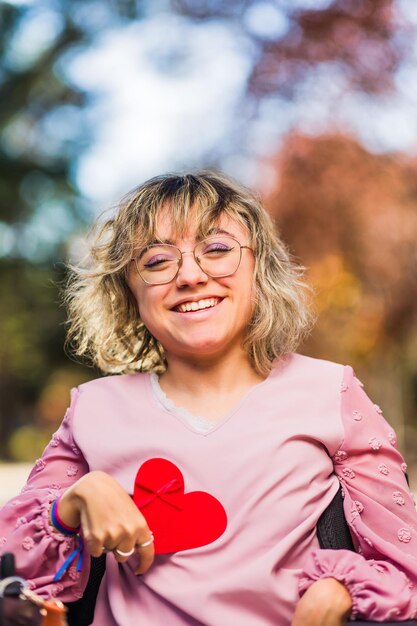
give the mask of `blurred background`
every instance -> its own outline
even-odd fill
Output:
[[[319,323],[300,352],[352,365],[367,391],[398,431],[400,448],[409,462],[412,484],[417,453],[417,3],[412,0],[18,0],[0,3],[0,457],[0,500],[22,480],[63,417],[71,387],[99,374],[76,363],[64,353],[65,313],[59,302],[59,286],[65,278],[65,262],[79,257],[88,224],[130,188],[161,172],[202,167],[217,167],[259,191],[294,256],[308,268],[308,278],[314,287]]]

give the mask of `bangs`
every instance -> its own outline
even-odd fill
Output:
[[[162,219],[167,218],[171,229],[170,233],[173,238],[183,238],[192,227],[197,239],[202,239],[210,235],[219,224],[221,217],[225,215],[241,224],[248,230],[248,221],[242,214],[242,206],[235,201],[230,190],[218,189],[210,182],[196,178],[192,175],[169,178],[159,185],[155,185],[154,193],[148,193],[148,198],[142,198],[140,211],[138,217],[136,247],[146,247],[150,243],[158,240],[158,222]]]

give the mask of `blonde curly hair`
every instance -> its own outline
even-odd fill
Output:
[[[128,270],[136,251],[155,239],[156,220],[161,210],[168,208],[176,235],[185,233],[192,217],[198,228],[198,236],[205,237],[223,214],[247,228],[255,259],[254,280],[255,290],[252,319],[249,324],[244,345],[252,365],[260,375],[266,376],[271,369],[272,361],[295,349],[311,328],[313,317],[309,305],[309,288],[303,281],[303,268],[293,261],[286,247],[277,234],[271,219],[254,193],[222,174],[214,171],[201,171],[182,175],[171,174],[155,177],[136,188],[123,198],[112,216],[105,212],[93,227],[90,235],[92,239],[89,256],[83,267],[70,266],[70,274],[64,296],[69,311],[67,344],[76,355],[86,358],[104,373],[127,373],[135,371],[147,371],[164,372],[167,366],[163,347],[148,330],[140,319],[137,305],[127,283]]]

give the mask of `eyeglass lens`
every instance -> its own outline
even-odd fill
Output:
[[[206,274],[212,277],[221,277],[233,274],[239,267],[241,251],[239,243],[235,240],[226,236],[217,236],[203,240],[196,245],[194,251],[195,260]],[[180,250],[174,246],[161,244],[154,244],[144,249],[136,260],[138,270],[143,279],[150,284],[162,284],[173,279],[177,273],[180,265],[182,256]]]

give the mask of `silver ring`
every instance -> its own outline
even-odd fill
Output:
[[[150,538],[150,539],[140,544],[136,544],[135,548],[145,548],[149,546],[153,543],[154,543],[154,536],[152,532],[151,531]]]
[[[135,551],[135,547],[133,547],[130,551],[126,552],[124,552],[116,548],[112,551],[118,555],[118,556],[123,557],[128,557],[132,555]]]

